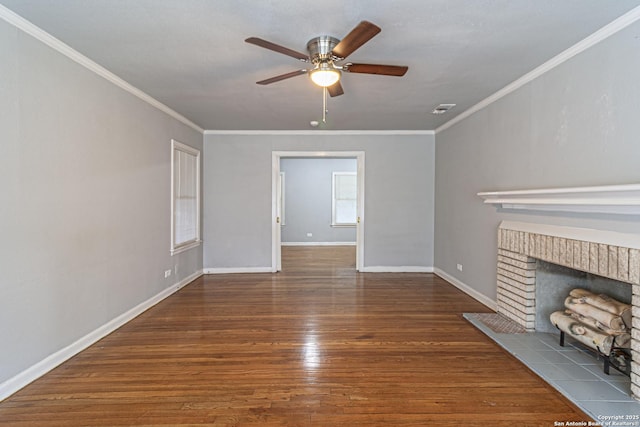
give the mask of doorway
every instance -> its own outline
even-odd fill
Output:
[[[277,272],[282,270],[282,234],[281,223],[282,213],[280,210],[282,196],[281,192],[282,188],[281,183],[281,159],[286,158],[349,158],[356,159],[357,201],[356,207],[357,215],[357,219],[355,227],[356,231],[356,243],[355,247],[356,259],[356,270],[360,272],[363,267],[364,229],[365,220],[364,203],[364,152],[360,151],[355,152],[351,151],[347,152],[343,151],[322,152],[292,151],[274,151],[272,154],[272,211],[271,215],[272,231],[272,271]]]

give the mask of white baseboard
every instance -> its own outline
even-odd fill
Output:
[[[207,268],[203,269],[203,274],[224,274],[247,273],[272,273],[273,271],[272,267],[232,267],[230,268]]]
[[[494,311],[497,311],[497,303],[493,300],[477,291],[466,284],[457,279],[451,275],[438,268],[435,268],[434,271],[435,274],[453,285],[481,303]]]
[[[364,267],[359,272],[368,273],[433,273],[434,271],[433,267],[417,266],[370,266]]]
[[[198,271],[193,274],[134,307],[103,325],[64,348],[50,355],[39,362],[0,384],[0,402],[69,359],[79,353],[166,298],[202,275],[202,271]]]
[[[356,246],[356,242],[281,242],[281,246]]]

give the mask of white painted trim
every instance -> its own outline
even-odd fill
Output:
[[[286,226],[286,213],[285,209],[286,203],[285,195],[286,191],[286,175],[284,171],[280,171],[279,173],[278,190],[277,195],[280,201],[278,207],[278,211],[277,215],[280,219],[280,226]]]
[[[38,40],[46,45],[117,86],[151,105],[161,111],[202,134],[204,133],[204,129],[200,127],[185,117],[159,101],[132,85],[64,43],[4,6],[0,4],[0,18]]]
[[[361,272],[364,267],[365,242],[364,238],[365,234],[365,183],[365,152],[363,151],[356,156],[357,160],[357,176],[358,206],[358,220],[356,226],[356,270]]]
[[[0,401],[4,400],[21,389],[77,354],[84,350],[166,298],[202,275],[202,271],[197,271],[188,277],[173,285],[108,322],[64,348],[50,355],[44,359],[9,379],[0,384]]]
[[[453,276],[436,267],[434,270],[435,274],[446,281],[467,294],[476,300],[494,311],[497,311],[497,302],[493,300],[481,293],[472,288],[468,285],[464,283],[457,279]]]
[[[535,223],[529,223],[513,221],[502,221],[498,228],[502,229],[518,231],[535,234],[551,236],[574,240],[583,241],[635,249],[640,249],[640,234],[624,233],[603,230],[561,226]]]
[[[272,256],[272,262],[271,271],[274,273],[281,271],[282,267],[281,262],[281,242],[282,226],[278,223],[277,218],[279,214],[278,209],[279,206],[278,199],[279,192],[278,179],[280,175],[280,156],[272,152],[272,212],[270,220],[272,225],[272,246],[271,250]]]
[[[338,135],[365,135],[369,136],[380,135],[435,135],[435,131],[431,130],[205,130],[203,135],[255,135],[253,136],[267,135],[329,135],[333,136]]]
[[[212,274],[226,274],[249,273],[271,273],[273,272],[271,267],[232,267],[228,268],[204,268],[203,273],[207,275]]]
[[[185,244],[174,249],[171,249],[170,254],[173,256],[199,246],[202,244],[202,240],[198,239],[196,240],[191,242],[187,244]]]
[[[363,151],[357,154],[357,170],[358,212],[358,220],[356,226],[356,270],[361,272],[364,267],[365,243],[364,237],[365,235],[365,184],[365,152]]]
[[[434,273],[434,267],[416,266],[369,266],[367,267],[363,267],[360,271],[364,273]]]
[[[171,152],[170,159],[171,163],[170,168],[171,175],[170,192],[170,253],[172,256],[201,245],[201,183],[202,179],[201,174],[201,152],[197,149],[171,138]],[[175,189],[176,180],[175,157],[177,150],[195,157],[196,161],[196,168],[195,172],[196,176],[195,184],[196,204],[196,235],[195,239],[189,241],[176,244],[175,239],[175,228],[176,224],[175,217],[176,187]]]
[[[280,162],[281,158],[293,157],[314,158],[356,158],[357,164],[358,216],[359,222],[356,226],[356,271],[362,271],[364,259],[365,193],[365,151],[272,151],[272,214],[271,218],[272,228],[272,272],[276,272],[281,270],[281,227],[276,223],[277,211],[277,180],[280,170]]]
[[[435,129],[436,134],[445,130],[475,113],[518,89],[577,55],[625,28],[640,19],[640,5],[600,29],[594,33],[582,40],[516,80]]]
[[[356,242],[281,242],[281,246],[356,246]]]
[[[273,151],[272,154],[280,158],[294,157],[313,158],[321,158],[325,157],[332,158],[357,158],[357,156],[364,153],[364,151],[319,151]]]
[[[640,184],[631,184],[627,185],[617,185],[582,187],[525,190],[482,192],[476,194],[484,199],[484,203],[498,205],[506,209],[516,209],[589,213],[630,214],[636,215],[640,213]]]

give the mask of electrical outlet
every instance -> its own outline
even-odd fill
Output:
[[[171,276],[172,272],[172,270],[171,269],[164,271],[164,277],[167,278]]]
[[[307,238],[308,237],[312,237],[313,235],[313,233],[306,233]]]
[[[463,271],[463,265],[459,263],[458,263],[456,267],[458,271]]]

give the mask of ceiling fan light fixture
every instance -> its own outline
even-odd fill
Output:
[[[341,75],[339,70],[332,68],[329,64],[325,63],[321,63],[315,68],[310,72],[310,77],[313,82],[317,85],[321,87],[327,87],[331,86],[340,80]]]
[[[310,68],[301,69],[255,82],[263,86],[305,74],[309,75],[313,83],[323,88],[323,96],[326,101],[327,94],[332,97],[343,95],[344,91],[340,82],[342,72],[361,74],[370,74],[401,77],[408,71],[408,66],[376,64],[350,63],[341,64],[346,58],[374,37],[381,31],[380,27],[368,21],[362,21],[341,40],[324,34],[313,38],[307,42],[307,54],[299,52],[266,40],[256,37],[248,37],[245,42],[312,64]]]

